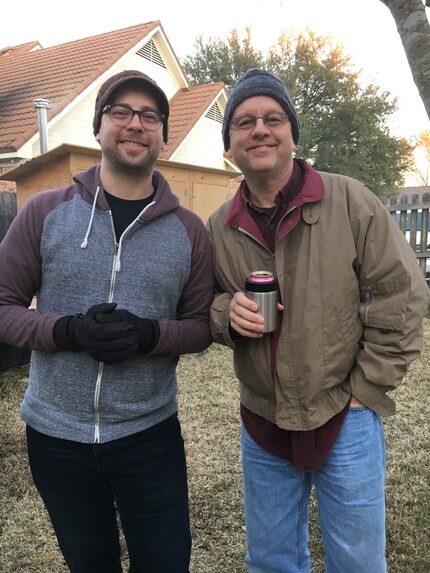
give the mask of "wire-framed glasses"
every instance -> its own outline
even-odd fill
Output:
[[[111,121],[116,125],[122,127],[126,127],[131,122],[134,115],[138,115],[142,127],[150,131],[155,131],[161,126],[165,118],[163,114],[153,110],[136,110],[124,104],[108,104],[103,108],[102,113],[107,113]]]
[[[272,112],[274,113],[269,113],[263,116],[244,116],[233,119],[230,123],[230,128],[234,130],[250,131],[255,128],[258,119],[262,119],[265,126],[269,128],[275,128],[280,127],[286,124],[289,120],[287,113],[276,112]]]

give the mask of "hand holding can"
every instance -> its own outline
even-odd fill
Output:
[[[278,291],[278,281],[271,272],[265,271],[253,271],[245,282],[245,292],[248,297],[256,302],[259,308],[258,312],[264,317],[264,326],[263,333],[267,333],[272,332],[276,329],[277,319]]]

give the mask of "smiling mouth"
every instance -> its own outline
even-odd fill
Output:
[[[147,145],[141,142],[136,141],[132,140],[121,140],[120,143],[133,147],[141,148],[143,147],[147,147]]]
[[[260,144],[262,145],[257,145],[253,146],[248,149],[249,151],[256,150],[263,150],[270,149],[274,147],[276,147],[272,144]]]

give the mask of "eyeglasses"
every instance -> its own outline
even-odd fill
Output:
[[[149,131],[155,131],[161,126],[165,118],[163,114],[153,110],[136,110],[124,104],[116,104],[112,105],[108,104],[103,108],[102,113],[107,113],[111,121],[116,125],[122,127],[126,127],[132,120],[135,115],[138,115],[142,127]]]
[[[280,127],[286,124],[289,120],[287,113],[270,113],[263,116],[247,116],[239,117],[235,119],[230,122],[230,128],[234,130],[238,130],[247,131],[253,130],[256,126],[258,119],[262,119],[265,126],[269,128],[275,128]]]

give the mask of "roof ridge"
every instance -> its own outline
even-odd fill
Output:
[[[31,42],[6,49],[0,56],[0,121],[2,128],[0,135],[0,152],[16,151],[38,131],[37,117],[31,102],[36,97],[44,97],[52,102],[48,114],[48,122],[65,108],[78,95],[136,45],[162,25],[159,20],[151,21],[71,41],[40,49],[32,49],[40,46],[39,42]]]

